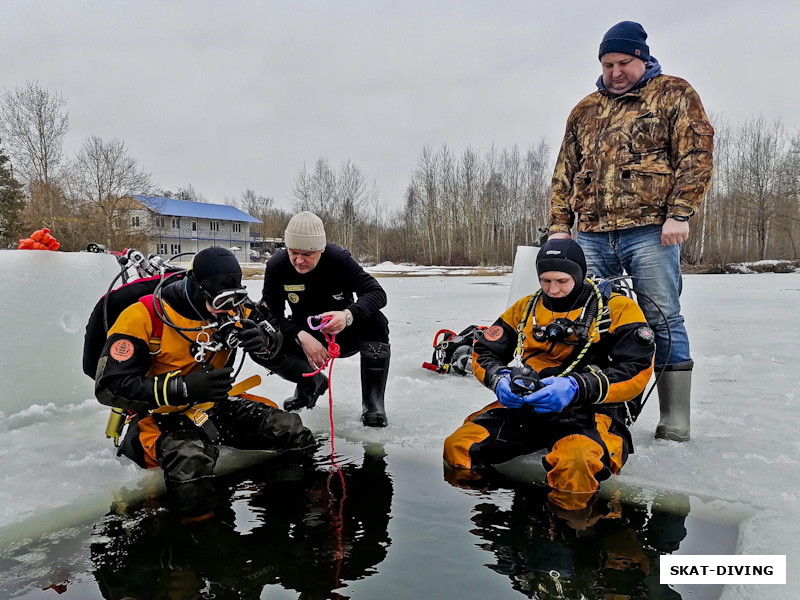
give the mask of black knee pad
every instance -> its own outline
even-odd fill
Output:
[[[199,428],[196,432],[191,430],[178,431],[164,436],[160,443],[160,463],[167,481],[177,483],[187,483],[205,477],[211,476],[219,454],[219,449],[205,439]]]
[[[360,349],[360,355],[364,358],[376,360],[379,359],[388,359],[391,355],[391,346],[387,343],[370,341],[360,342],[359,351]]]
[[[315,441],[312,432],[304,426],[298,414],[270,408],[264,416],[259,429],[260,434],[273,445],[274,449],[283,450],[302,448],[313,445]]]

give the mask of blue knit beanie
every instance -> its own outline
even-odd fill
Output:
[[[649,48],[646,42],[647,34],[640,24],[632,21],[623,21],[611,27],[604,36],[599,48],[599,58],[608,53],[617,52],[633,56],[642,60],[647,63],[650,58]]]

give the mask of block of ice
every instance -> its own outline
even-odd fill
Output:
[[[0,297],[0,357],[0,412],[8,416],[34,405],[53,403],[57,406],[77,403],[93,396],[93,383],[81,370],[82,352],[86,321],[96,302],[106,291],[119,269],[114,256],[100,254],[15,250],[2,250],[0,254],[0,279],[3,291]]]

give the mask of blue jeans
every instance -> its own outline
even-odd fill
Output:
[[[634,290],[649,325],[654,331],[656,338],[656,367],[677,364],[691,360],[688,337],[680,309],[680,296],[682,289],[682,277],[680,267],[680,245],[661,246],[661,225],[650,225],[602,233],[578,232],[577,240],[586,255],[588,273],[603,278],[608,278],[623,275],[623,270],[632,277]],[[653,303],[657,304],[666,317],[666,321]]]

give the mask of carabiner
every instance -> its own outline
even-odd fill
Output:
[[[328,316],[323,317],[318,315],[312,315],[307,318],[307,322],[309,327],[313,330],[320,330],[330,321],[332,317]],[[313,323],[315,322],[319,323],[316,325]]]

